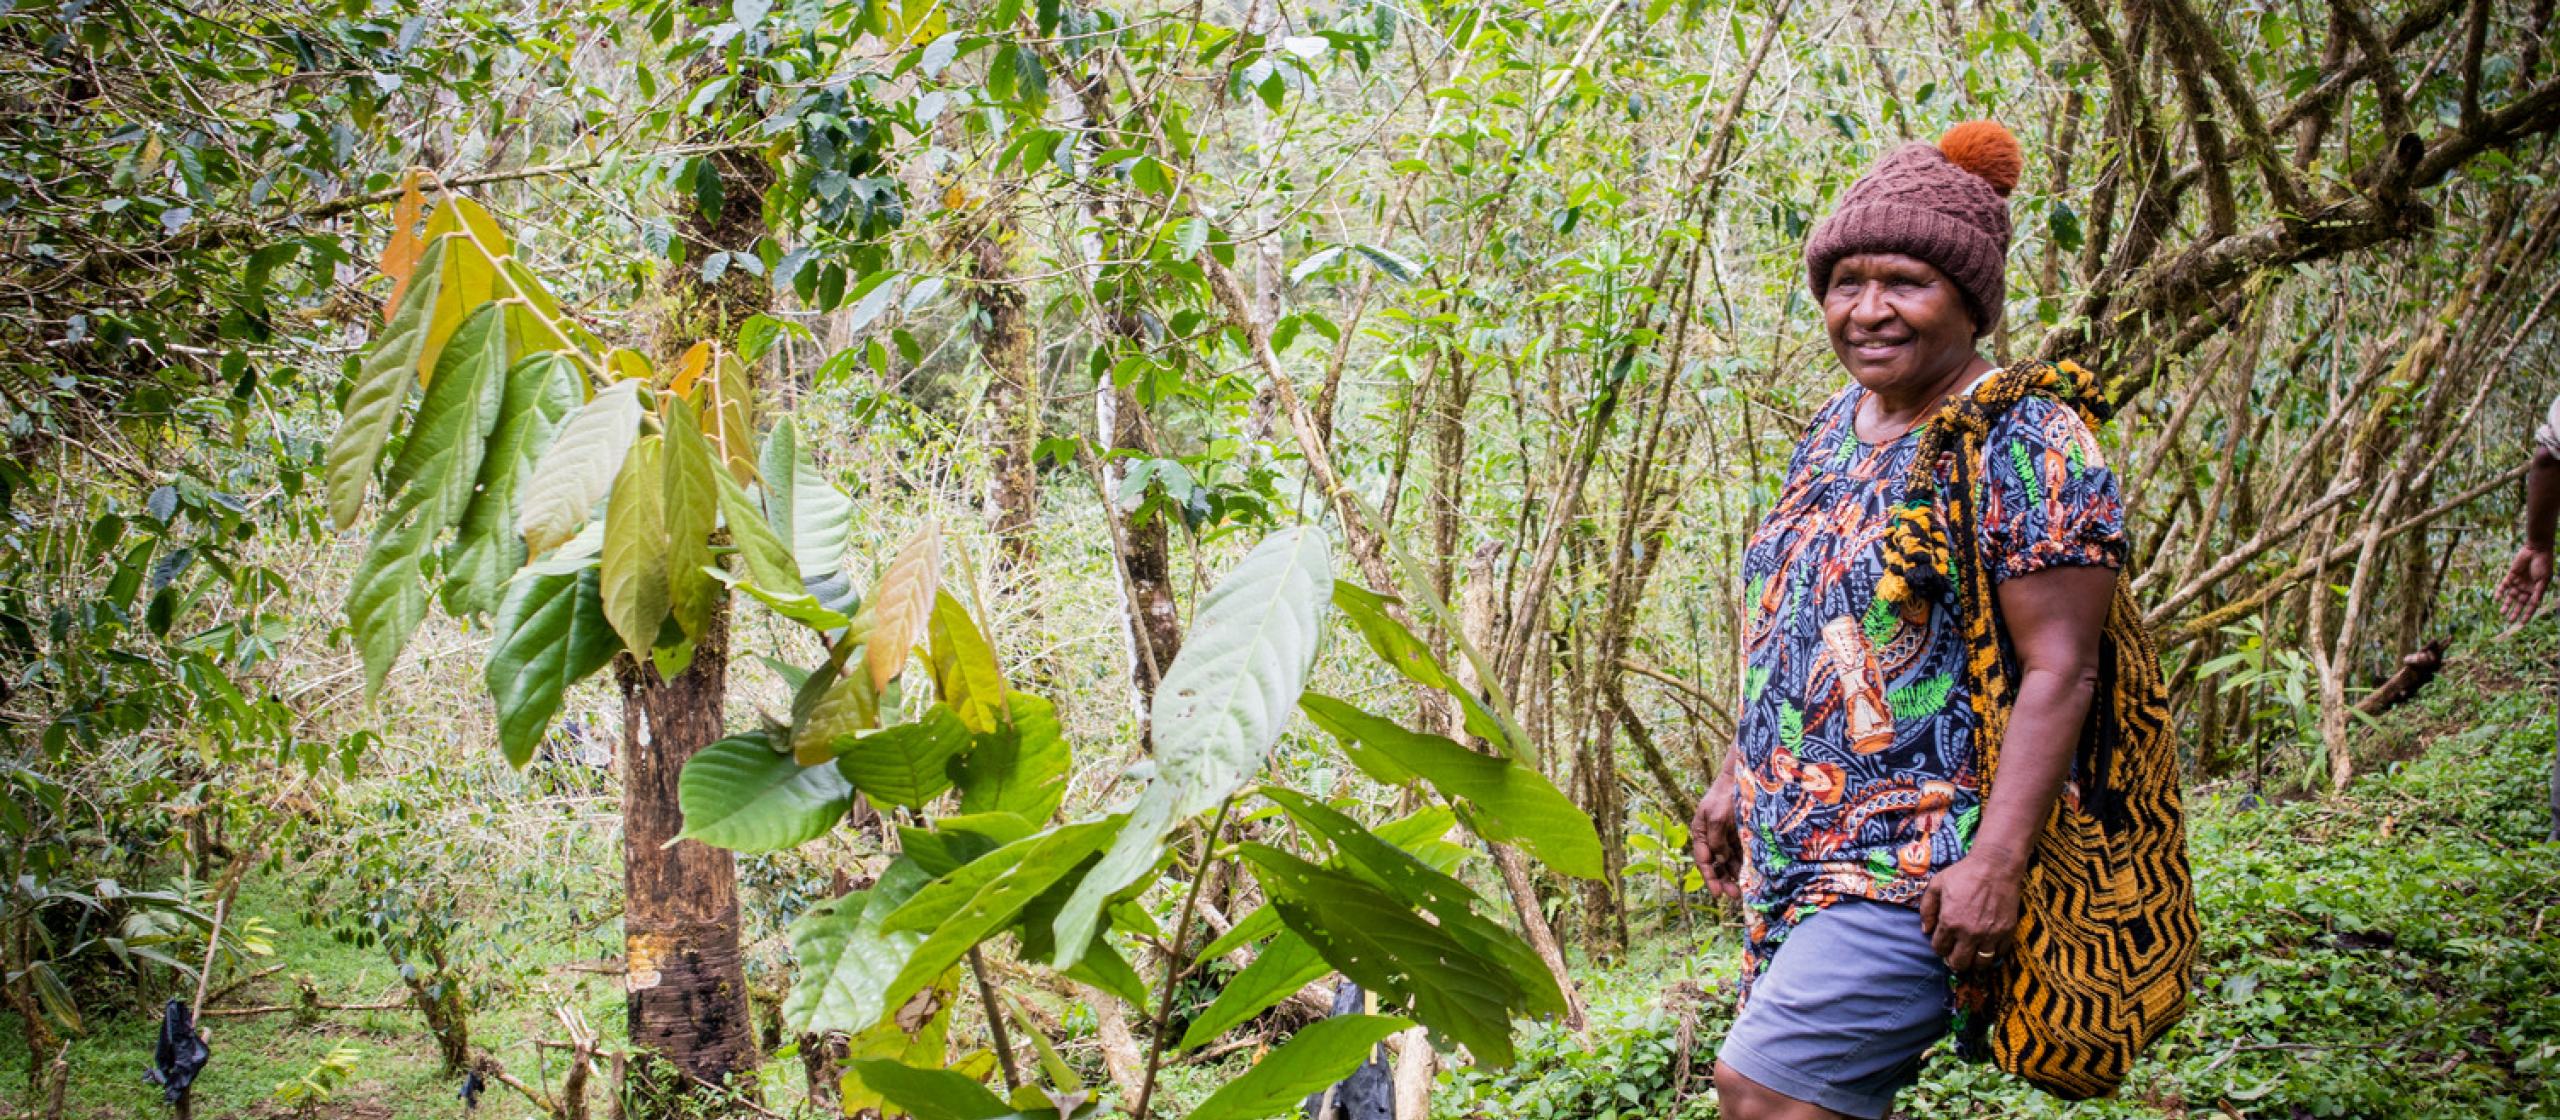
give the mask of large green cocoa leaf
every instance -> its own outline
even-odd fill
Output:
[[[1078,867],[1107,841],[1118,823],[1116,817],[1067,825],[1012,843],[968,863],[922,889],[881,923],[883,931],[931,930],[886,989],[885,999],[893,1007],[962,959],[968,950],[1006,927],[1024,907]]]
[[[851,501],[819,469],[800,442],[795,423],[785,417],[768,436],[762,453],[761,472],[768,521],[778,537],[790,547],[806,591],[829,609],[850,615],[855,604],[852,582],[841,569],[850,534]]]
[[[953,785],[948,765],[972,743],[968,730],[946,706],[937,703],[915,720],[835,743],[835,764],[845,779],[877,804],[919,809]]]
[[[1524,732],[1450,674],[1424,643],[1388,611],[1386,598],[1346,581],[1336,581],[1331,601],[1382,661],[1415,683],[1441,690],[1459,703],[1464,727],[1471,735],[1496,745],[1517,762],[1534,759]]]
[[[1421,858],[1427,865],[1445,873],[1454,871],[1470,853],[1468,849],[1443,839],[1456,824],[1455,814],[1446,807],[1429,805],[1406,817],[1381,825],[1375,831],[1379,837]],[[1199,953],[1202,958],[1220,957],[1281,931],[1278,913],[1267,906],[1257,907]]]
[[[1311,720],[1343,741],[1359,766],[1378,777],[1390,773],[1417,775],[1466,811],[1468,819],[1489,839],[1519,845],[1556,870],[1587,879],[1603,875],[1601,846],[1590,818],[1542,775],[1518,762],[1477,753],[1445,737],[1414,732],[1334,698],[1311,694],[1298,701]],[[1375,761],[1363,761],[1364,752],[1374,752]]]
[[[931,827],[898,824],[899,849],[935,878],[952,874],[963,866],[1006,845],[1020,841],[1042,831],[1032,823],[1010,813],[975,813],[939,817]]]
[[[971,1077],[946,1069],[920,1069],[887,1059],[856,1059],[845,1062],[849,1081],[858,1081],[861,1088],[889,1102],[896,1111],[918,1120],[1006,1120],[1026,1116]]]
[[[835,826],[851,803],[854,790],[831,766],[802,766],[760,732],[726,738],[702,749],[685,762],[679,781],[679,801],[686,826],[681,836],[735,852],[753,854],[786,849],[823,835]]]
[[[530,554],[538,557],[572,537],[588,522],[620,472],[641,423],[644,410],[638,381],[620,381],[602,390],[569,417],[523,486],[517,526]]]
[[[798,967],[793,986],[782,1007],[786,1021],[798,1032],[840,1031],[857,1034],[879,1023],[891,1009],[882,996],[923,936],[917,933],[884,933],[879,921],[905,903],[929,878],[911,859],[892,860],[873,887],[816,905],[791,924],[789,932]]]
[[[326,487],[333,523],[341,531],[352,527],[360,514],[373,473],[411,386],[417,382],[418,368],[444,285],[444,238],[429,245],[383,332],[375,338],[359,362],[343,407],[340,426],[325,456]]]
[[[510,764],[520,768],[528,762],[560,710],[567,688],[604,667],[621,646],[603,613],[599,574],[592,565],[571,573],[523,572],[509,584],[495,619],[492,644],[484,669],[484,680],[496,704],[500,744]]]
[[[822,610],[804,590],[793,555],[768,522],[752,496],[736,480],[724,472],[719,474],[719,508],[722,521],[739,553],[752,586],[768,594],[758,597],[769,602],[804,598],[809,608]]]
[[[1008,715],[993,730],[973,736],[973,745],[955,768],[954,776],[961,790],[961,810],[970,813],[997,811],[1014,813],[1034,822],[1047,820],[1063,801],[1071,759],[1054,707],[1046,699],[1019,691],[1006,693]]]
[[[687,638],[701,640],[725,592],[725,586],[707,570],[714,560],[709,537],[717,524],[719,485],[726,471],[716,462],[712,448],[699,430],[691,403],[678,399],[670,401],[665,430],[662,511],[666,541],[670,611]]]
[[[1195,1015],[1177,1047],[1189,1051],[1212,1041],[1230,1029],[1252,1019],[1332,971],[1332,966],[1305,940],[1283,928],[1264,945],[1248,965],[1229,979],[1210,1006]]]
[[[458,522],[469,501],[503,401],[512,343],[502,307],[485,304],[463,321],[439,356],[434,373],[400,451],[385,474],[385,499],[397,501],[414,485],[430,491],[420,497],[420,510],[432,510],[442,529]]]
[[[567,416],[578,407],[583,390],[577,365],[562,353],[541,353],[518,362],[508,373],[497,421],[482,458],[477,483],[462,516],[455,543],[446,553],[443,601],[448,612],[459,615],[483,614],[497,607],[506,581],[526,562],[526,549],[514,526],[518,490],[547,449]]]
[[[622,462],[608,500],[602,561],[602,593],[606,616],[635,658],[647,658],[670,608],[667,573],[668,557],[662,478],[664,456],[661,436],[649,435],[636,442]]]
[[[436,530],[397,505],[377,528],[350,582],[345,610],[364,663],[368,695],[378,695],[387,674],[425,615],[427,599],[423,561]]]
[[[1248,842],[1242,851],[1286,927],[1316,947],[1328,962],[1359,985],[1411,1010],[1416,1018],[1445,1040],[1466,1046],[1478,1060],[1500,1068],[1514,1059],[1509,1020],[1528,1000],[1504,964],[1471,951],[1458,938],[1414,913],[1407,905],[1353,874],[1320,867],[1268,845]]]
[[[477,475],[503,382],[508,342],[504,317],[494,305],[485,305],[462,324],[440,356],[437,374],[416,414],[408,436],[385,479],[389,505],[350,584],[346,610],[365,664],[369,692],[378,693],[384,678],[424,616],[427,603],[423,559],[440,535],[460,518]]]
[[[1562,1015],[1568,1012],[1564,997],[1553,976],[1532,948],[1509,929],[1474,911],[1480,898],[1466,885],[1364,827],[1344,813],[1295,791],[1266,785],[1263,795],[1282,806],[1301,827],[1324,839],[1334,849],[1337,869],[1348,870],[1400,901],[1428,913],[1433,923],[1475,954],[1503,965],[1525,999],[1517,1010],[1532,1015]]]
[[[1086,877],[1057,919],[1058,968],[1070,967],[1088,943],[1103,906],[1153,868],[1174,825],[1220,804],[1252,779],[1290,718],[1317,649],[1332,581],[1330,551],[1320,530],[1302,527],[1271,534],[1249,554],[1203,599],[1181,649],[1156,690],[1151,710],[1156,770],[1130,813],[1129,823],[1099,867]]]
[[[1407,1020],[1392,1016],[1359,1014],[1319,1020],[1297,1031],[1287,1042],[1265,1054],[1242,1075],[1224,1085],[1190,1113],[1189,1120],[1257,1120],[1294,1111],[1309,1096],[1343,1080],[1371,1058],[1378,1043],[1413,1024]]]

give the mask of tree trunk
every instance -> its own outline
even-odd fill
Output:
[[[623,794],[626,901],[624,918],[628,1031],[637,1052],[638,1116],[687,1115],[683,1098],[706,1086],[729,1087],[757,1066],[739,943],[740,917],[732,853],[690,839],[667,846],[684,828],[676,790],[683,765],[698,750],[722,737],[728,621],[725,608],[715,614],[689,668],[672,680],[662,679],[654,668],[622,654],[615,666],[624,704]],[[651,1069],[661,1058],[671,1071]]]
[[[999,563],[1008,570],[1027,569],[1034,556],[1031,532],[1038,499],[1034,453],[1039,434],[1040,401],[1036,381],[1033,337],[1024,293],[1011,265],[1020,233],[1009,195],[1000,193],[985,203],[970,239],[971,296],[979,313],[978,342],[990,375],[985,399],[995,428],[993,473],[987,497],[987,512],[999,546]]]
[[[1112,492],[1106,495],[1107,513],[1120,527],[1115,535],[1128,598],[1128,615],[1139,653],[1135,679],[1141,698],[1151,699],[1165,669],[1171,664],[1181,642],[1180,620],[1174,597],[1168,519],[1172,512],[1161,509],[1142,524],[1119,507],[1117,490],[1123,471],[1111,470],[1105,475]],[[1104,387],[1098,398],[1108,404],[1108,428],[1103,433],[1112,451],[1151,455],[1154,450],[1145,430],[1143,410],[1133,387]]]
[[[1393,1070],[1393,1120],[1430,1120],[1430,1095],[1438,1067],[1437,1056],[1429,1041],[1427,1028],[1416,1026],[1391,1037],[1390,1045],[1395,1054]]]
[[[1113,543],[1121,571],[1129,634],[1134,654],[1132,676],[1142,730],[1156,683],[1177,652],[1180,639],[1179,618],[1173,597],[1169,536],[1165,516],[1154,516],[1142,527],[1118,508],[1118,491],[1125,470],[1108,459],[1101,466],[1106,517],[1113,523]],[[1088,176],[1077,181],[1077,205],[1082,221],[1098,233],[1075,237],[1067,248],[1091,274],[1080,277],[1099,336],[1144,347],[1146,338],[1136,311],[1117,280],[1103,275],[1115,235],[1126,236],[1141,223],[1110,201],[1108,188]],[[1073,100],[1069,118],[1082,120],[1080,166],[1090,166],[1084,158],[1109,148],[1121,125],[1111,118],[1112,87],[1099,61],[1076,68],[1054,52],[1043,55],[1052,72],[1068,78]],[[1134,386],[1098,385],[1095,398],[1097,436],[1110,452],[1156,453]],[[1147,749],[1152,750],[1151,730],[1146,730]]]

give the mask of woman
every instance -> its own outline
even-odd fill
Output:
[[[1916,465],[1926,424],[1942,406],[1998,373],[1976,348],[2001,314],[2010,226],[2006,198],[2023,163],[2015,138],[1994,122],[1971,122],[1934,144],[1903,144],[1851,187],[1805,247],[1808,278],[1849,384],[1818,411],[1794,452],[1783,491],[1746,550],[1748,664],[1738,740],[1695,815],[1693,851],[1711,890],[1747,904],[1743,1006],[1719,1054],[1715,1079],[1724,1115],[1740,1119],[1885,1116],[1955,1015],[1951,981],[1996,964],[2013,944],[2028,853],[2064,788],[2097,682],[2101,636],[2125,548],[2117,484],[2077,411],[2045,396],[2026,396],[1991,421],[1974,481],[1968,540],[1995,591],[2001,650],[2016,684],[2002,741],[1980,746],[1956,600],[1909,593],[1887,564],[1888,542],[1915,469],[1949,470],[1951,461]],[[1987,790],[1982,759],[1996,746],[1999,782]]]

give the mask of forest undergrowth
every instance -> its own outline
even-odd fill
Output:
[[[2361,731],[2360,755],[2393,759],[2342,796],[2262,799],[2234,780],[2194,791],[2192,847],[2206,934],[2195,1005],[2114,1101],[2066,1106],[1994,1071],[1941,1056],[1902,1107],[1911,1120],[1959,1116],[2532,1117],[2560,1114],[2560,869],[2542,838],[2560,627],[2549,617],[2519,632],[2459,641],[2445,675],[2413,702]],[[540,1042],[562,1038],[564,1008],[610,1037],[623,1014],[607,968],[618,940],[594,905],[614,889],[609,846],[594,838],[530,860],[509,838],[560,834],[600,792],[570,764],[513,775],[470,765],[371,788],[347,803],[378,813],[458,811],[473,827],[449,831],[429,855],[453,882],[495,862],[510,870],[466,901],[476,994],[472,1037],[537,1089],[555,1090],[563,1060],[534,1061]],[[1532,1027],[1512,1070],[1444,1072],[1433,1096],[1435,1117],[1570,1120],[1713,1117],[1712,1052],[1731,1017],[1729,987],[1739,962],[1738,927],[1706,896],[1656,893],[1643,907],[1625,958],[1575,962],[1593,1013],[1588,1034]],[[440,1071],[435,1041],[406,1009],[214,1017],[214,1066],[199,1088],[198,1116],[400,1119],[457,1115],[460,1081]],[[273,971],[227,994],[216,1009],[294,1005],[301,977],[332,1002],[399,1001],[403,985],[384,954],[309,918],[332,911],[287,884],[332,883],[323,867],[291,862],[249,880],[236,912],[272,927]],[[104,1119],[148,1114],[159,1092],[144,1084],[157,1018],[118,1008],[72,1042],[68,1117]],[[1242,1070],[1254,1055],[1241,1051],[1169,1072],[1167,1092],[1190,1104]],[[0,1023],[0,1099],[23,1099],[24,1043],[13,1020]],[[1061,1005],[1065,1057],[1099,1077],[1091,1020]],[[327,1066],[336,1051],[348,1068],[306,1112],[279,1093]],[[476,1115],[508,1120],[542,1115],[503,1086],[488,1085]],[[787,1049],[765,1062],[766,1083],[786,1087],[800,1076]],[[471,787],[492,782],[546,785],[537,797]],[[759,898],[792,905],[778,869]],[[434,786],[452,803],[408,803]]]

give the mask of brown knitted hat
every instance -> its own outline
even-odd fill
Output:
[[[1844,193],[1833,213],[1815,228],[1804,249],[1809,282],[1817,300],[1826,292],[1833,266],[1847,256],[1872,252],[1900,253],[1927,261],[1958,283],[1975,315],[1977,337],[1991,332],[2005,305],[2005,258],[2012,232],[2007,200],[2024,164],[2016,138],[1997,122],[1975,121],[1955,126],[1935,145],[1914,141],[1895,148]]]

